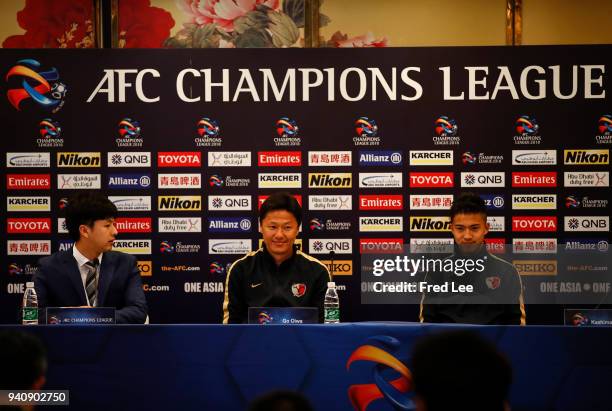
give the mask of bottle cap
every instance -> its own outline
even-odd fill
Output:
[[[327,285],[328,288],[334,288],[336,287],[335,282],[331,281],[332,282],[328,282]]]
[[[26,287],[29,288],[34,288],[34,282],[26,282]]]

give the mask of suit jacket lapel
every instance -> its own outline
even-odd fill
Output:
[[[100,268],[98,288],[98,301],[97,305],[100,307],[104,307],[107,292],[114,275],[115,267],[115,260],[113,254],[109,253],[105,253],[102,259],[102,262]]]
[[[72,253],[72,249],[71,249],[64,252],[63,259],[63,263],[65,267],[63,271],[66,272],[74,286],[76,291],[79,296],[82,305],[87,305],[87,299],[85,293],[83,282],[77,263]]]

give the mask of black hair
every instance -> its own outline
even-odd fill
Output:
[[[38,378],[45,375],[47,366],[46,357],[46,351],[40,340],[34,335],[18,330],[5,330],[0,333],[0,364],[2,364],[0,374],[0,389],[28,390],[33,388],[32,387]]]
[[[275,391],[264,395],[254,400],[250,406],[248,411],[313,411],[313,409],[307,398],[297,392],[287,391]]]
[[[259,221],[261,222],[270,211],[284,210],[292,214],[295,218],[298,225],[301,225],[302,217],[302,209],[297,200],[288,192],[278,192],[269,196],[264,202],[260,208],[259,213]]]
[[[69,198],[67,207],[65,208],[66,224],[70,236],[74,241],[78,241],[80,237],[79,228],[82,225],[93,227],[94,222],[98,220],[104,220],[117,217],[118,211],[115,205],[105,196],[97,191],[86,191],[75,195]]]
[[[451,223],[455,215],[460,214],[482,214],[486,220],[487,215],[487,211],[485,203],[483,199],[479,196],[473,193],[462,193],[453,202],[450,209],[450,215]]]
[[[467,409],[477,411],[503,411],[512,379],[512,370],[508,361],[492,344],[472,331],[453,331],[439,333],[424,338],[414,346],[411,371],[413,376],[415,393],[424,401],[428,411],[434,411],[456,409]]]

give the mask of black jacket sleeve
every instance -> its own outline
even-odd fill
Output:
[[[244,294],[243,287],[244,272],[241,263],[235,263],[230,268],[227,273],[225,292],[223,307],[223,324],[237,324],[246,323],[248,319],[248,308]]]

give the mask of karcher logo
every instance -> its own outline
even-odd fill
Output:
[[[309,173],[309,188],[352,188],[352,173]]]
[[[50,211],[50,197],[7,197],[7,211],[12,212],[38,212]]]
[[[202,203],[201,196],[158,196],[158,211],[201,211],[202,207]]]
[[[145,255],[151,254],[151,239],[131,239],[129,240],[118,240],[114,242],[113,246],[113,250],[130,254]]]
[[[410,217],[410,231],[429,232],[450,231],[450,218],[445,216],[427,217],[420,217]]]
[[[83,168],[87,167],[92,168],[101,166],[101,156],[100,152],[61,152],[57,154],[57,167],[64,167]]]
[[[564,164],[569,165],[609,165],[609,150],[605,149],[589,149],[587,150],[564,150]]]
[[[360,232],[399,232],[403,231],[403,217],[369,217],[360,217],[359,222]]]
[[[557,199],[556,195],[552,194],[541,195],[523,194],[516,194],[512,196],[512,209],[530,209],[553,210],[557,208]]]

